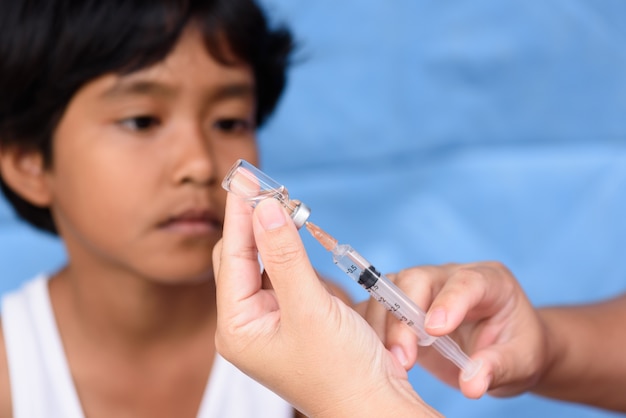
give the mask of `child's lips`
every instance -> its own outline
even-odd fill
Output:
[[[214,233],[217,231],[221,231],[222,225],[219,219],[209,210],[195,209],[191,209],[170,217],[164,222],[160,224],[160,227],[168,231],[184,234],[197,235],[202,235],[210,233]]]

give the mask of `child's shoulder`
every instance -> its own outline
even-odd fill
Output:
[[[12,406],[11,399],[10,382],[8,364],[5,343],[3,328],[1,318],[0,319],[0,417],[12,417]]]

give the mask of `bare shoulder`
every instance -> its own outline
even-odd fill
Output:
[[[12,406],[9,374],[7,357],[2,323],[0,318],[0,417],[12,417]]]

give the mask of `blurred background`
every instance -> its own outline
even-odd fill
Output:
[[[286,93],[277,112],[260,134],[262,168],[312,208],[312,220],[344,243],[350,243],[381,271],[390,272],[420,264],[498,260],[508,265],[537,306],[595,301],[626,291],[626,47],[626,2],[620,0],[474,1],[377,0],[261,0],[275,22],[288,23],[300,43]],[[410,374],[413,384],[423,398],[449,417],[526,417],[531,416],[606,417],[618,415],[529,395],[506,399],[467,400],[417,367]],[[10,290],[39,272],[52,270],[63,262],[64,252],[58,241],[21,223],[0,197],[0,292]],[[303,237],[316,268],[348,289],[357,300],[368,295],[333,265],[329,255],[303,231]]]

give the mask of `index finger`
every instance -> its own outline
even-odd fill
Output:
[[[215,275],[218,311],[224,305],[236,306],[236,304],[254,295],[261,286],[261,276],[257,250],[252,230],[252,208],[241,198],[229,193],[227,197],[221,249],[219,256],[219,262],[215,265],[216,271]]]

